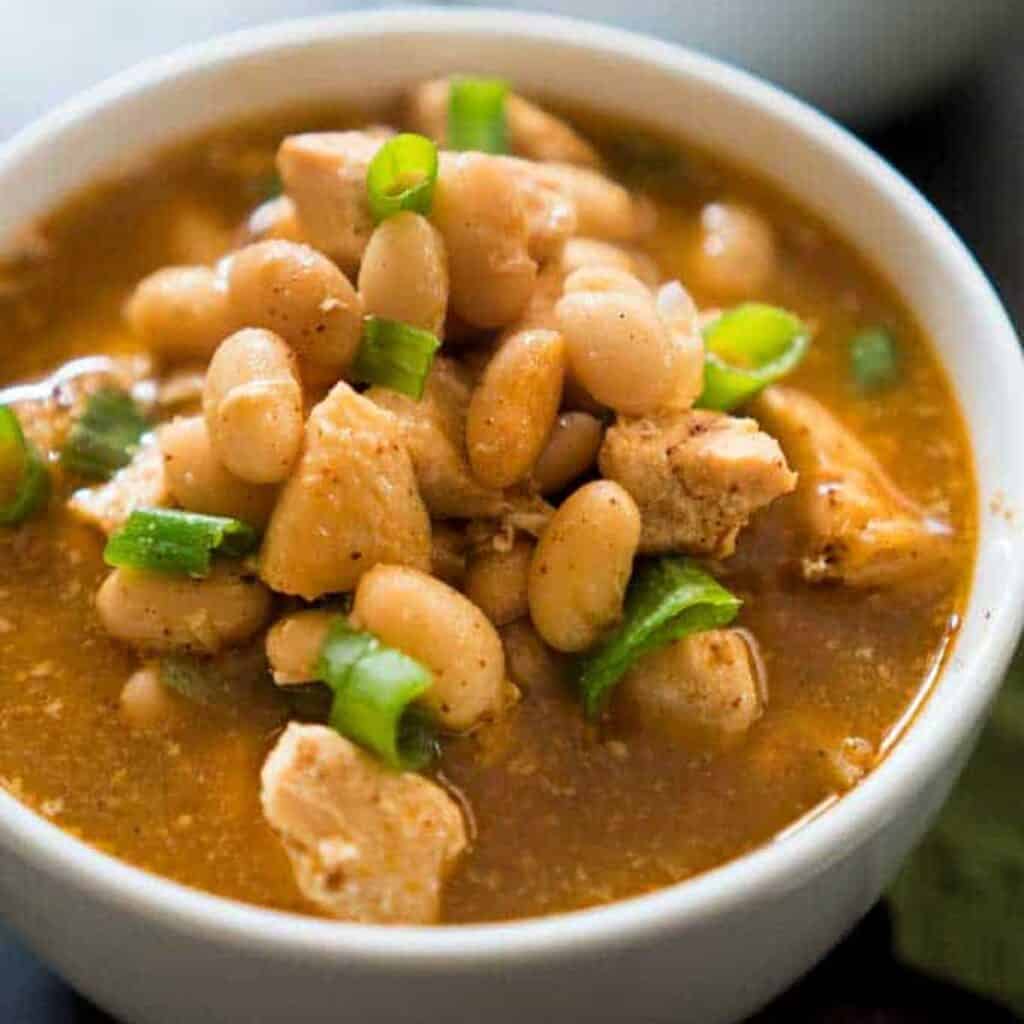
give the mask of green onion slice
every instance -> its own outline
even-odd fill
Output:
[[[129,463],[149,425],[130,396],[123,391],[103,389],[90,396],[82,414],[73,425],[61,454],[61,460],[66,469],[81,476],[93,479],[107,479],[119,469]]]
[[[410,706],[432,686],[433,676],[423,665],[399,651],[384,645],[372,634],[354,629],[345,618],[339,616],[332,624],[323,645],[317,671],[334,693],[329,720],[330,726],[343,735],[374,752],[394,769],[417,770],[425,766],[436,754],[436,738],[424,711]]]
[[[727,311],[704,328],[705,358],[704,390],[698,402],[699,407],[727,411],[741,405],[769,385],[792,371],[805,356],[810,340],[809,329],[798,317],[780,308],[761,303],[745,303]]]
[[[352,368],[352,376],[363,383],[382,386],[405,394],[417,400],[421,398],[435,354],[441,344],[438,338],[429,332],[404,323],[371,315],[365,318],[362,341]]]
[[[614,685],[642,655],[662,647],[685,635],[722,627],[735,619],[742,602],[709,575],[687,559],[666,557],[648,563],[635,573],[627,593],[623,621],[613,634],[596,649],[581,658],[579,681],[587,717],[595,717],[603,709]]]
[[[104,560],[111,566],[201,577],[209,575],[212,557],[215,553],[230,558],[239,558],[253,551],[258,545],[258,535],[250,526],[236,519],[199,514],[171,509],[145,508],[133,511],[124,525],[110,536],[104,551]]]
[[[859,332],[850,342],[849,353],[851,371],[857,388],[863,395],[882,390],[896,383],[900,375],[900,360],[898,346],[893,336],[885,329],[876,327]]]
[[[447,130],[449,148],[456,150],[471,150],[499,154],[507,152],[506,98],[509,91],[507,81],[495,78],[460,76],[451,80],[448,105]]]
[[[40,452],[30,440],[26,439],[17,416],[11,408],[0,404],[0,525],[16,525],[32,515],[46,500],[49,490],[49,474]]]
[[[402,211],[410,211],[426,215],[430,211],[438,172],[438,153],[436,144],[424,136],[411,133],[404,133],[391,138],[379,149],[369,165],[367,176],[367,195],[374,220],[378,223]]]

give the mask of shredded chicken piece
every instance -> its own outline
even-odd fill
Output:
[[[922,573],[949,556],[951,532],[948,525],[930,517],[896,487],[874,455],[817,400],[796,389],[775,387],[763,392],[753,409],[758,419],[777,436],[802,477],[796,504],[811,537],[801,564],[802,575],[811,582],[836,581],[855,586],[884,586]]]
[[[441,518],[495,517],[507,507],[502,491],[480,485],[471,472],[466,451],[465,424],[471,389],[467,373],[453,360],[439,357],[435,361],[428,377],[423,398],[418,401],[387,388],[371,388],[365,396],[395,416],[412,461],[421,495],[432,515]]]
[[[292,863],[300,890],[315,906],[339,919],[368,923],[428,924],[439,918],[442,883],[467,845],[466,827],[459,806],[439,786],[416,774],[392,772],[326,726],[290,724],[262,767],[262,803],[265,816],[280,837]]]
[[[271,589],[312,600],[327,593],[350,591],[365,572],[381,562],[430,571],[430,527],[428,514],[418,491],[410,457],[402,440],[397,419],[340,381],[311,412],[305,428],[304,449],[296,466],[282,488],[265,535],[260,562],[260,574]]]
[[[287,193],[295,205],[302,231],[312,245],[333,259],[347,275],[356,270],[374,227],[366,195],[366,175],[369,164],[376,152],[391,133],[383,128],[362,131],[308,133],[290,136],[284,140],[278,152],[277,163]]]
[[[621,419],[608,430],[598,458],[603,475],[621,484],[637,502],[643,518],[640,551],[647,553],[679,551],[725,558],[733,553],[737,536],[755,511],[794,489],[797,481],[775,439],[760,431],[754,421],[705,410],[693,410],[657,418]]]

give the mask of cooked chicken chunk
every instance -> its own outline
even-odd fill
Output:
[[[681,741],[727,740],[746,732],[762,713],[764,700],[755,654],[745,633],[734,628],[692,634],[643,657],[620,682],[616,696],[616,711],[641,727],[655,730]]]
[[[370,162],[388,134],[380,131],[347,131],[299,134],[286,138],[279,148],[277,162],[286,192],[295,204],[302,230],[311,245],[329,256],[349,275],[356,270],[374,228],[366,194],[366,174]]]
[[[442,883],[467,845],[465,826],[458,805],[438,786],[414,773],[393,773],[338,734],[323,726],[290,724],[265,762],[262,773],[262,803],[265,816],[282,840],[291,861],[300,890],[315,906],[339,919],[366,923],[425,924],[438,920]]]
[[[678,551],[724,557],[734,552],[736,537],[755,511],[796,488],[796,479],[775,439],[760,431],[754,421],[705,410],[695,410],[654,419],[620,419],[607,433],[598,458],[603,475],[621,484],[639,504],[643,520],[640,550],[647,553]]]
[[[417,489],[413,466],[394,417],[341,382],[310,412],[305,431],[304,448],[297,465],[283,487],[271,517],[261,553],[261,576],[273,590],[313,600],[325,593],[350,591],[362,575],[380,561],[430,570],[430,527],[427,511]]]
[[[420,493],[432,515],[439,517],[469,518],[498,516],[506,506],[502,491],[480,485],[470,470],[466,448],[465,425],[471,390],[465,371],[452,360],[439,356],[432,367],[422,400],[417,401],[387,388],[371,388],[365,396],[395,416],[413,464]]]
[[[837,581],[856,586],[888,585],[925,570],[949,554],[950,531],[947,525],[931,518],[896,487],[872,453],[817,400],[796,389],[776,387],[763,392],[753,409],[759,421],[776,435],[799,472],[798,508],[812,539],[801,564],[804,577],[811,581]]]
[[[120,470],[108,481],[102,485],[77,489],[68,501],[68,508],[77,518],[109,534],[123,525],[136,508],[165,506],[170,503],[171,495],[166,475],[163,455],[154,437],[150,435],[140,447],[131,462]]]

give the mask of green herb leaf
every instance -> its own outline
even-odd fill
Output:
[[[122,391],[105,389],[98,391],[89,397],[82,414],[73,425],[61,454],[61,462],[67,470],[91,479],[105,480],[130,462],[149,425],[130,396]]]
[[[179,652],[165,654],[159,661],[160,680],[164,685],[191,701],[205,706],[242,710],[249,706],[254,693],[259,689],[274,695],[276,691],[262,643],[238,649],[230,650],[216,656],[202,656]]]
[[[507,81],[495,78],[459,76],[451,80],[448,107],[447,129],[449,149],[468,150],[499,154],[507,152],[506,98],[509,91]]]
[[[433,678],[429,670],[403,653],[382,644],[370,633],[354,629],[344,617],[339,616],[332,624],[323,645],[317,672],[335,693],[328,722],[336,731],[374,752],[395,769],[415,770],[424,767],[436,754],[436,740],[423,712],[409,706],[432,686]]]
[[[209,574],[212,557],[215,553],[230,558],[240,558],[256,549],[259,541],[257,533],[248,525],[236,519],[158,508],[133,510],[124,526],[111,535],[104,551],[104,560],[112,566],[202,577]]]
[[[767,386],[791,372],[802,360],[809,346],[810,338],[808,328],[799,318],[780,308],[761,303],[746,303],[727,311],[704,328],[705,358],[704,389],[698,403],[698,407],[728,411],[746,402]]]
[[[579,683],[588,717],[596,717],[604,707],[613,687],[642,655],[660,648],[685,635],[722,627],[732,621],[738,613],[742,602],[689,560],[669,557],[649,562],[634,573],[626,598],[623,621],[613,634],[595,650],[583,656],[579,665]]]
[[[426,381],[436,353],[441,343],[433,334],[400,322],[369,315],[365,320],[362,341],[351,371],[353,378],[364,383],[381,386],[400,392],[418,400],[422,397]]]
[[[378,223],[402,211],[410,211],[426,215],[430,211],[438,172],[438,153],[436,144],[431,140],[418,134],[404,133],[391,138],[378,150],[369,166],[367,176],[367,196],[374,220]]]
[[[851,372],[858,391],[864,395],[883,390],[895,384],[900,377],[899,352],[895,339],[889,332],[882,328],[870,328],[859,333],[850,341],[849,354]]]
[[[49,492],[49,474],[42,457],[35,445],[25,437],[16,414],[7,405],[0,405],[0,525],[16,525],[25,520],[44,504]]]

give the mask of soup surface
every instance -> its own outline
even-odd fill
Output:
[[[261,768],[289,719],[326,720],[316,667],[289,679],[269,649],[276,686],[261,656],[267,627],[310,606],[344,617],[342,594],[356,590],[353,626],[478,690],[495,665],[437,666],[421,643],[403,646],[388,624],[415,603],[392,562],[424,575],[416,557],[377,556],[340,586],[292,583],[303,545],[287,539],[282,505],[315,496],[315,484],[251,477],[241,486],[267,539],[229,580],[258,605],[231,635],[176,643],[167,636],[209,612],[186,597],[161,635],[150,605],[127,586],[114,610],[96,595],[113,570],[103,559],[107,535],[80,489],[103,487],[59,455],[95,389],[127,391],[151,424],[189,423],[209,448],[212,347],[186,329],[195,305],[140,314],[137,284],[162,266],[213,266],[226,254],[266,237],[322,244],[330,217],[313,212],[301,161],[322,159],[340,190],[346,164],[300,150],[281,160],[290,210],[264,205],[280,188],[274,159],[283,137],[383,122],[430,133],[419,95],[405,113],[301,110],[227,128],[152,157],[126,178],[88,190],[20,238],[0,267],[0,315],[4,352],[1,396],[46,458],[52,493],[41,511],[0,533],[0,784],[66,830],[131,863],[204,890],[270,907],[368,920],[479,921],[548,914],[626,897],[689,878],[765,842],[849,789],[883,757],[941,667],[965,600],[973,556],[976,503],[968,444],[953,393],[917,325],[888,285],[824,224],[741,170],[628,125],[581,113],[571,119],[587,145],[558,121],[519,130],[528,113],[507,99],[510,142],[530,162],[490,185],[482,205],[527,193],[538,160],[597,165],[629,191],[588,198],[581,182],[539,178],[551,223],[529,235],[532,303],[548,282],[554,295],[541,313],[478,311],[493,283],[463,280],[494,266],[489,253],[460,251],[452,164],[443,156],[432,218],[447,249],[447,278],[434,332],[444,337],[439,359],[477,399],[489,382],[507,390],[493,408],[458,422],[455,449],[469,454],[472,486],[506,496],[500,513],[463,512],[459,490],[425,480],[427,458],[403,433],[434,538],[432,572],[480,606],[503,637],[505,666],[482,714],[424,698],[440,732],[440,757],[421,770],[429,788],[398,790],[400,775],[345,742],[334,753],[367,781],[385,818],[402,799],[434,842],[446,830],[447,852],[407,870],[423,848],[403,849],[399,827],[338,801],[335,824],[298,835]],[[603,321],[585,320],[608,299],[684,350],[713,340],[717,314],[754,301],[789,311],[808,328],[810,346],[782,383],[724,414],[686,411],[696,398],[639,400],[645,381],[588,377],[587,338],[603,344]],[[580,661],[620,625],[625,575],[673,557],[743,601],[736,619],[642,656],[591,716],[580,707]],[[781,442],[785,468],[756,462],[766,446],[729,463],[729,485],[696,475],[682,499],[700,505],[701,485],[750,498],[734,526],[684,538],[647,487],[644,444],[671,462],[675,448],[735,424],[733,417],[754,417],[760,446]],[[334,369],[261,292],[263,314],[235,317],[230,328],[260,328],[292,350],[280,379],[300,382],[303,419],[317,402],[366,402]],[[429,289],[429,262],[416,247],[384,255],[410,269],[375,286],[362,251],[354,257],[329,252],[360,293],[364,312],[402,321],[394,309]],[[338,834],[364,843],[360,892],[331,876],[324,845]],[[575,448],[540,471],[537,448],[503,442],[536,422],[547,445],[556,414]],[[278,420],[243,419],[230,462],[286,432]],[[456,662],[476,649],[447,630],[449,592],[423,598]],[[546,408],[536,368],[554,350],[569,372]],[[551,196],[575,203],[576,237],[598,238],[606,247],[565,244]],[[183,497],[188,480],[168,495],[159,487],[131,503],[230,513]],[[567,608],[625,559],[625,571],[567,626]],[[333,557],[315,522],[305,535],[313,576]],[[370,398],[408,428],[408,408],[378,381]],[[329,530],[372,482],[343,481]],[[179,458],[162,427],[133,457]],[[370,533],[393,515],[408,538],[401,494],[381,504]],[[592,563],[552,538],[560,527],[597,550]],[[366,891],[404,885],[406,911]],[[377,577],[376,606],[364,585],[374,559],[397,574]],[[552,596],[542,581],[550,567],[572,578]],[[535,351],[519,360],[510,340],[528,329]],[[123,526],[126,510],[104,508],[107,531]],[[565,510],[586,488],[591,505],[574,518]],[[237,291],[240,260],[216,272]],[[606,204],[625,195],[628,228]],[[498,458],[487,459],[487,428],[498,432]],[[729,356],[743,371],[758,362],[750,352]],[[497,223],[498,249],[519,229]],[[307,424],[302,467],[314,444]],[[360,136],[374,152],[384,138]]]

